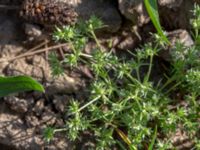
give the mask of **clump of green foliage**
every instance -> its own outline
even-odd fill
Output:
[[[155,84],[151,79],[151,73],[153,72],[154,58],[157,54],[160,48],[168,44],[163,38],[158,38],[156,44],[148,43],[141,48],[132,53],[132,58],[128,59],[117,57],[112,51],[106,50],[102,47],[95,33],[95,30],[102,27],[102,22],[94,16],[85,23],[80,23],[75,26],[66,26],[62,28],[57,28],[53,38],[57,41],[64,41],[69,43],[72,51],[66,55],[65,59],[61,61],[56,61],[56,54],[51,55],[53,75],[59,75],[62,71],[63,66],[74,68],[78,67],[80,63],[85,65],[93,71],[94,78],[90,88],[90,94],[83,104],[77,100],[72,100],[67,112],[68,116],[65,127],[60,129],[48,128],[45,132],[45,137],[48,141],[51,140],[56,132],[65,131],[69,139],[73,141],[79,138],[82,132],[86,130],[90,131],[94,134],[96,143],[95,149],[99,150],[108,149],[112,149],[113,144],[123,149],[129,149],[133,150],[140,149],[157,149],[162,150],[174,148],[168,136],[173,133],[179,128],[185,131],[190,138],[195,142],[194,148],[198,149],[200,144],[197,135],[200,129],[198,120],[200,109],[199,105],[200,89],[200,59],[199,44],[190,47],[186,47],[180,43],[173,46],[173,50],[170,73],[161,80],[160,84]],[[199,6],[195,6],[194,15],[192,22],[195,32],[194,40],[197,44],[200,36],[198,33],[200,26],[195,24],[200,21],[200,10]],[[96,43],[96,47],[91,54],[85,54],[83,50],[86,44],[89,39],[93,39]],[[177,99],[172,97],[177,92],[181,93],[182,100],[188,104],[187,107],[178,104],[175,108],[171,107],[177,103]],[[140,75],[142,68],[148,66],[145,76]]]

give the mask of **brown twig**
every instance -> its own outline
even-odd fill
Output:
[[[50,41],[49,40],[45,40],[45,41],[34,47],[28,50],[28,52],[31,52],[36,50],[49,43]],[[46,48],[46,47],[45,46],[45,48]]]
[[[64,43],[62,44],[61,44],[45,48],[37,50],[38,51],[35,51],[31,52],[33,51],[29,52],[28,50],[28,52],[14,57],[9,59],[8,58],[0,59],[0,64],[2,62],[6,62],[13,61],[17,59],[19,59],[29,56],[41,53],[49,50],[53,50],[61,47],[67,46],[69,44]]]
[[[59,50],[60,54],[63,60],[65,57],[62,47],[60,47]]]

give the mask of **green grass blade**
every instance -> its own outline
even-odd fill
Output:
[[[0,77],[0,97],[6,96],[13,93],[28,91],[33,90],[37,91],[44,92],[44,90],[43,86],[36,81],[30,77],[26,76],[16,76],[12,77]]]
[[[157,0],[144,0],[145,6],[149,15],[150,18],[156,29],[158,33],[163,39],[167,44],[170,44],[169,40],[167,38],[164,33],[160,24],[158,10],[157,4]]]
[[[155,143],[157,135],[157,127],[156,125],[154,133],[153,138],[149,147],[148,146],[148,150],[153,150],[153,147]]]

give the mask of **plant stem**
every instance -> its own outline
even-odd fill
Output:
[[[67,131],[67,128],[62,128],[58,129],[54,129],[54,133],[59,132]]]
[[[173,90],[175,88],[183,82],[179,82],[177,83],[168,90],[166,90],[168,91],[164,93],[167,94]]]
[[[149,68],[147,74],[147,75],[144,82],[148,82],[149,80],[152,68],[153,60],[153,55],[150,56],[150,61]]]
[[[81,111],[96,101],[100,99],[98,98],[101,98],[101,96],[99,96],[97,97],[84,105],[77,110],[77,112],[71,113],[67,115],[69,116],[74,115],[76,113]]]
[[[102,51],[102,47],[100,43],[99,42],[98,37],[97,39],[96,35],[92,29],[90,32],[93,37],[93,38],[95,41],[100,50]]]

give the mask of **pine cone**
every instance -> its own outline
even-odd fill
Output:
[[[26,20],[35,23],[50,26],[55,26],[55,25],[59,26],[66,25],[71,25],[75,23],[77,19],[77,14],[73,8],[64,2],[52,0],[24,0],[20,12],[20,16]]]

